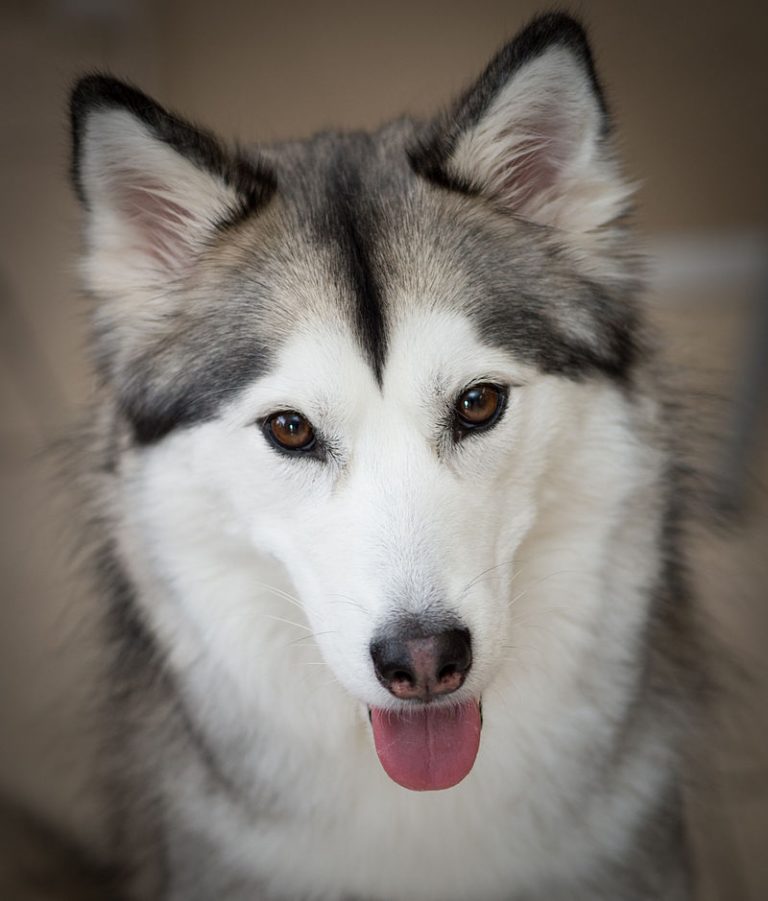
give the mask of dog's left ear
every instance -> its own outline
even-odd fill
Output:
[[[447,188],[484,196],[501,208],[536,223],[575,232],[591,231],[609,223],[625,212],[631,190],[622,181],[610,149],[610,122],[584,30],[574,19],[562,14],[551,14],[536,19],[497,54],[476,84],[461,97],[450,112],[435,122],[409,156],[416,172]]]

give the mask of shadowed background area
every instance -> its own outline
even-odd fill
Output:
[[[102,824],[93,794],[94,738],[87,725],[89,687],[98,679],[99,663],[87,640],[88,605],[68,567],[67,519],[57,518],[45,448],[69,430],[88,400],[90,376],[84,352],[85,307],[77,292],[78,210],[68,182],[67,92],[77,74],[104,68],[133,81],[172,109],[242,142],[299,137],[321,128],[367,128],[405,112],[425,116],[447,102],[482,69],[496,48],[546,5],[530,2],[435,0],[378,4],[287,2],[255,0],[4,0],[0,5],[0,461],[0,567],[3,591],[0,626],[0,898],[85,898],[66,848],[53,833],[98,844]],[[617,124],[627,175],[639,181],[637,223],[651,255],[649,305],[662,331],[667,359],[680,373],[706,424],[699,452],[712,478],[712,508],[727,511],[732,525],[701,535],[695,569],[704,607],[741,675],[713,707],[711,733],[692,773],[691,816],[695,829],[703,900],[755,901],[768,896],[768,868],[763,847],[768,829],[768,680],[763,660],[768,639],[768,542],[768,450],[765,439],[765,393],[768,388],[768,120],[766,116],[768,7],[757,0],[626,4],[585,0],[567,7],[586,22]]]

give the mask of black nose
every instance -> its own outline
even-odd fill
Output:
[[[471,666],[472,660],[470,634],[468,630],[455,628],[431,633],[405,626],[371,643],[370,650],[376,675],[380,683],[399,699],[427,701],[434,697],[449,694],[461,687]]]

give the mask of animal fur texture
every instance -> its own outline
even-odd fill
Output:
[[[111,687],[105,708],[114,747],[107,760],[121,888],[129,899],[311,901],[621,901],[690,897],[680,802],[679,744],[688,702],[689,603],[679,562],[676,469],[642,318],[640,269],[626,221],[631,196],[614,154],[610,119],[582,27],[565,15],[538,18],[500,51],[474,86],[432,122],[400,120],[372,133],[323,133],[304,141],[234,151],[119,80],[97,74],[80,80],[73,93],[74,181],[85,211],[83,282],[94,302],[93,351],[100,389],[90,437],[97,575],[105,598],[112,646]],[[397,782],[403,769],[447,765],[458,785],[414,792]],[[450,641],[464,654],[423,687],[416,677]],[[450,724],[408,750],[384,742],[442,717]],[[405,647],[414,666],[387,676],[377,653]],[[477,427],[464,416],[481,395],[494,411]],[[474,766],[461,728],[478,727],[483,722]]]

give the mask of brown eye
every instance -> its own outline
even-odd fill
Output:
[[[317,443],[314,430],[310,422],[301,414],[295,411],[285,411],[274,414],[266,419],[263,426],[265,434],[274,445],[280,449],[291,452],[307,452],[313,450]]]
[[[506,392],[500,386],[489,383],[480,383],[467,389],[458,397],[455,407],[456,417],[454,433],[458,439],[470,431],[491,427],[499,418],[503,411],[506,399]]]

